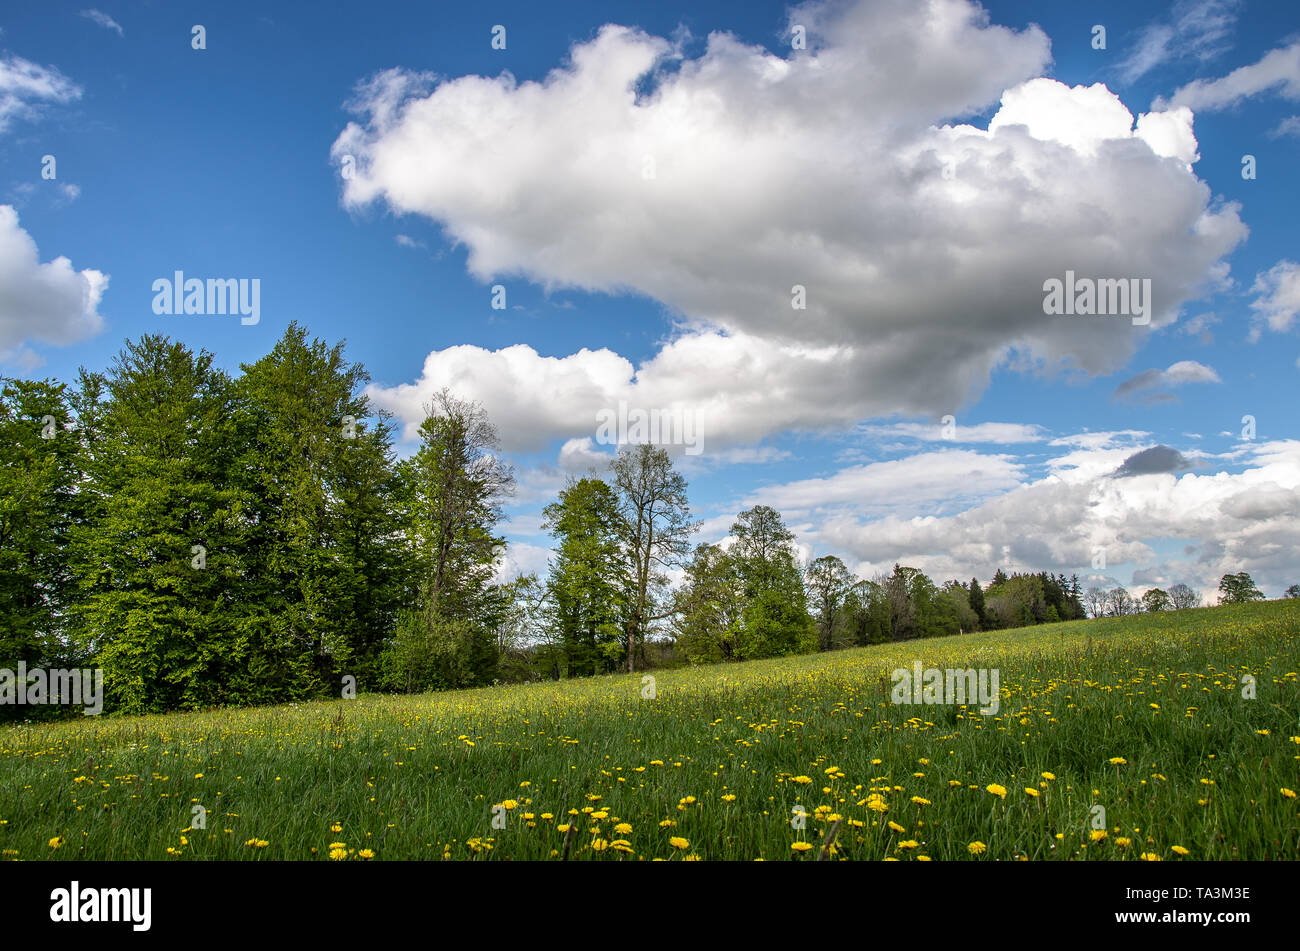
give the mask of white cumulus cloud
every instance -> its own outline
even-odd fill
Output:
[[[31,351],[22,344],[39,342],[61,345],[80,341],[96,334],[103,328],[103,319],[97,311],[102,294],[108,284],[108,276],[95,269],[75,270],[69,260],[61,256],[42,264],[34,239],[20,227],[17,213],[11,205],[0,205],[0,360],[31,366]]]

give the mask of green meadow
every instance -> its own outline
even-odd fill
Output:
[[[409,696],[361,694],[358,699],[141,717],[98,717],[0,729],[0,849],[13,860],[708,860],[1165,860],[1295,859],[1300,838],[1300,598],[898,642],[814,655],[587,679]],[[998,670],[998,713],[981,715],[977,704],[893,704],[891,671],[923,667]]]

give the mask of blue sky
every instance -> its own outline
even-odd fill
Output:
[[[1062,571],[1134,591],[1186,581],[1210,596],[1222,572],[1249,569],[1271,597],[1300,579],[1300,441],[1294,409],[1300,358],[1296,162],[1300,139],[1300,13],[1291,4],[1197,0],[1164,4],[849,0],[814,4],[486,4],[455,10],[424,4],[136,4],[16,6],[0,16],[0,374],[74,379],[77,366],[104,368],[125,338],[160,331],[212,352],[230,370],[265,353],[292,319],[329,341],[341,339],[373,375],[375,399],[412,428],[429,393],[443,384],[486,405],[520,474],[510,513],[511,570],[544,570],[547,544],[536,517],[569,477],[599,466],[615,447],[599,440],[597,412],[659,408],[698,426],[702,452],[677,452],[706,541],[721,539],[738,510],[763,501],[784,511],[805,556],[835,553],[865,577],[901,561],[943,578],[990,577],[995,568]],[[1152,320],[1043,314],[1043,282],[1069,270],[1101,279],[1152,279]],[[260,318],[154,314],[152,283],[179,270],[188,277],[260,280]],[[191,48],[194,25],[204,26],[206,49]]]

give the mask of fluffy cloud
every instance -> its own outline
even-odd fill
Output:
[[[65,256],[41,264],[36,243],[19,225],[17,213],[10,205],[0,205],[0,361],[17,362],[31,368],[33,352],[21,345],[26,342],[43,342],[53,344],[69,344],[94,335],[103,328],[103,319],[97,311],[101,296],[108,283],[108,276],[94,269],[76,270]]]
[[[1259,295],[1251,304],[1253,315],[1253,325],[1249,336],[1252,341],[1258,340],[1264,326],[1273,331],[1282,332],[1289,330],[1300,310],[1300,265],[1284,259],[1268,271],[1258,274],[1251,291]]]
[[[1096,548],[1104,549],[1109,566],[1133,563],[1135,583],[1185,582],[1212,593],[1222,573],[1246,570],[1274,594],[1296,580],[1287,573],[1300,559],[1300,440],[1246,445],[1246,467],[1236,474],[1222,471],[1211,474],[1155,472],[1119,479],[1101,477],[1115,470],[1114,450],[1089,450],[1102,456],[1096,463],[1059,468],[1057,473],[997,496],[958,514],[869,519],[848,506],[801,536],[819,553],[838,552],[864,577],[888,569],[895,561],[923,568],[938,578],[990,577],[995,570],[1051,570],[1084,574]],[[1178,539],[1185,543],[1183,560],[1164,558],[1152,547],[1155,539]],[[778,496],[785,487],[767,490]]]
[[[425,215],[467,248],[470,271],[484,281],[515,274],[548,287],[642,293],[664,303],[681,321],[677,336],[641,368],[606,350],[545,359],[525,348],[452,348],[429,355],[421,382],[380,392],[410,423],[422,389],[439,380],[498,399],[516,417],[504,425],[526,445],[546,435],[574,438],[591,433],[593,413],[632,387],[643,405],[689,406],[709,418],[706,441],[733,444],[803,426],[847,425],[870,416],[950,414],[982,390],[999,365],[1112,372],[1128,360],[1148,329],[1107,318],[1049,317],[1043,313],[1043,282],[1072,269],[1078,275],[1151,278],[1156,306],[1151,328],[1173,321],[1183,301],[1227,276],[1223,259],[1246,234],[1235,206],[1211,206],[1211,191],[1191,172],[1197,146],[1186,108],[1134,117],[1105,86],[1071,87],[1040,77],[1049,60],[1048,40],[1036,26],[1018,32],[990,24],[981,8],[964,0],[811,3],[792,10],[789,23],[807,28],[809,47],[780,56],[717,32],[693,59],[667,40],[608,25],[540,82],[468,76],[437,83],[428,75],[389,70],[360,87],[354,105],[361,114],[333,143],[334,157],[354,156],[357,172],[343,184],[345,205],[386,204],[393,212]],[[960,122],[1000,100],[987,129]],[[806,309],[792,307],[795,284],[806,289]]]
[[[5,131],[15,118],[32,118],[44,103],[65,103],[78,99],[82,93],[82,89],[54,67],[43,67],[20,57],[6,55],[0,57],[0,133]]]
[[[1186,106],[1195,111],[1225,109],[1245,99],[1267,92],[1273,92],[1291,101],[1300,100],[1300,40],[1271,51],[1255,63],[1241,67],[1221,78],[1210,80],[1198,79],[1178,89],[1168,102],[1174,106]],[[1152,109],[1166,108],[1166,103],[1158,98]]]
[[[506,450],[516,452],[538,451],[556,439],[590,439],[596,435],[598,411],[617,409],[621,400],[630,407],[691,414],[707,455],[756,441],[774,432],[850,425],[867,414],[865,401],[844,402],[837,347],[812,348],[745,335],[699,332],[680,336],[639,367],[608,349],[582,351],[563,357],[548,357],[523,344],[492,350],[464,344],[429,353],[419,378],[414,383],[371,387],[368,395],[406,422],[405,438],[413,438],[425,405],[434,391],[448,385],[462,397],[481,401],[498,428]],[[569,454],[581,451],[577,444],[566,449]]]

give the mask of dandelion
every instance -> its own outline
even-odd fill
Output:
[[[1173,851],[1177,854],[1181,856],[1185,856],[1189,854],[1189,850],[1181,845],[1176,845],[1171,847]]]
[[[910,798],[912,802],[919,805],[931,805],[931,801],[922,797],[918,796],[914,796]]]
[[[54,849],[60,848],[64,843],[64,838],[60,836],[49,839],[48,844],[49,848]]]
[[[888,822],[888,827],[894,831],[900,833],[906,832],[906,828],[903,826],[893,821]]]
[[[628,835],[632,833],[633,829],[629,823],[619,823],[614,827],[614,831],[618,834],[623,835]]]
[[[1297,797],[1297,793],[1293,790],[1285,787],[1281,787],[1280,790],[1281,795],[1287,798],[1294,799]]]
[[[811,783],[812,779],[807,776],[802,775],[798,776],[792,777],[791,781],[798,784],[806,785]]]
[[[1090,831],[1089,835],[1090,841],[1097,842],[1104,840],[1108,834],[1106,830],[1102,829],[1095,829]]]
[[[1128,761],[1124,758],[1119,756],[1110,758],[1108,762],[1112,765],[1126,765]]]
[[[1026,787],[1024,791],[1026,795],[1035,798],[1039,796],[1039,792],[1037,789],[1030,787]]]
[[[1043,772],[1040,774],[1043,779],[1051,781],[1055,780],[1056,778],[1055,774],[1050,772]]]
[[[669,843],[672,847],[681,850],[689,847],[689,840],[683,837],[675,836],[670,838]]]
[[[793,851],[801,853],[806,852],[812,849],[813,845],[805,841],[799,841],[791,843],[791,848]]]
[[[990,784],[986,787],[986,791],[1003,799],[1005,799],[1007,792],[1006,788],[998,784]]]
[[[986,844],[980,841],[973,841],[967,845],[968,852],[973,855],[979,855],[984,853],[988,850]]]

